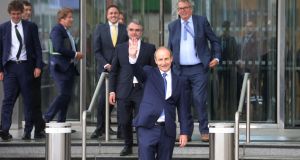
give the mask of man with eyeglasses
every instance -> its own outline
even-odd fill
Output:
[[[94,52],[98,65],[98,73],[99,77],[104,72],[110,73],[111,69],[111,65],[115,49],[118,44],[126,42],[128,39],[126,28],[126,26],[118,22],[120,13],[119,8],[115,5],[111,5],[107,7],[106,14],[108,22],[107,23],[98,25],[95,30],[94,37]],[[100,137],[105,131],[105,84],[102,84],[100,91],[100,99],[99,104],[97,110],[97,125],[95,130],[91,136],[92,139],[96,139]],[[118,131],[117,137],[122,139],[122,135],[118,126]],[[112,104],[110,107],[110,113],[112,112],[113,106]],[[110,127],[110,134],[115,133]]]
[[[128,56],[130,51],[134,50],[136,52],[136,63],[142,66],[148,65],[155,66],[154,58],[155,46],[152,44],[146,43],[141,40],[143,29],[142,25],[137,21],[132,21],[127,25],[127,30],[129,38],[128,42],[118,45],[115,50],[115,56],[112,62],[112,68],[109,76],[110,84],[110,94],[109,98],[110,104],[114,105],[117,101],[118,104],[117,111],[119,115],[119,119],[118,123],[121,127],[122,133],[124,136],[125,145],[123,149],[120,154],[120,156],[124,156],[132,154],[133,138],[132,124],[132,120],[138,112],[139,108],[138,109],[143,93],[143,84],[137,80],[134,76],[132,68],[129,62],[133,60]]]
[[[191,14],[193,11],[191,2],[188,0],[179,0],[177,4],[178,14],[180,18],[170,23],[168,27],[169,31],[169,40],[168,45],[172,52],[174,57],[173,64],[173,69],[175,73],[181,76],[186,77],[190,86],[194,104],[192,105],[195,107],[198,114],[199,128],[201,135],[200,139],[205,142],[209,142],[208,127],[208,117],[206,104],[207,100],[208,93],[207,88],[209,73],[209,68],[215,68],[218,64],[221,57],[221,48],[219,40],[212,30],[212,29],[206,17]],[[191,131],[194,128],[192,120],[190,123]],[[208,40],[210,43],[210,47],[209,49]]]

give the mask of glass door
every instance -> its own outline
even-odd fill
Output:
[[[222,47],[222,60],[219,66],[215,69],[211,71],[209,90],[209,100],[207,104],[211,121],[233,121],[238,105],[244,72],[250,72],[251,76],[251,107],[252,105],[251,121],[255,123],[276,123],[276,107],[277,61],[277,56],[276,45],[277,39],[276,35],[277,31],[277,0],[225,0],[221,1],[217,0],[194,0],[194,14],[206,16],[216,34],[220,39]],[[171,1],[171,5],[172,11],[165,14],[172,15],[165,19],[167,24],[172,20],[177,18],[177,10],[175,1]],[[166,38],[168,33],[166,32]]]
[[[300,26],[299,28],[300,23],[299,18],[300,0],[291,0],[289,1],[285,1],[286,13],[286,28],[285,59],[285,85],[286,89],[285,93],[285,123],[286,127],[291,128],[299,128],[300,126],[300,68]]]
[[[45,64],[43,71],[42,78],[42,87],[41,85],[42,93],[42,111],[45,112],[57,94],[55,88],[54,82],[51,77],[49,71],[49,61],[50,47],[51,47],[49,35],[53,26],[57,24],[56,17],[57,11],[63,7],[68,7],[73,9],[73,16],[74,20],[73,25],[71,29],[72,34],[75,40],[76,45],[79,46],[80,30],[80,7],[79,0],[66,1],[64,0],[31,0],[33,7],[33,12],[32,21],[38,25],[39,29],[39,34],[43,52],[43,60]],[[79,76],[77,76],[75,81],[74,90],[74,95],[71,100],[71,102],[68,109],[67,120],[80,121],[80,104],[79,99],[80,93],[79,80]],[[77,68],[80,68],[78,63]]]

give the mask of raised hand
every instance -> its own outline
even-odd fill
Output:
[[[134,38],[133,39],[132,38],[130,42],[129,40],[129,47],[128,51],[129,53],[129,57],[134,58],[136,58],[138,49],[138,40]]]

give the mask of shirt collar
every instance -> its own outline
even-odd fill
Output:
[[[11,19],[11,24],[14,28],[15,25],[21,26],[22,24],[22,20],[20,20],[16,25]]]
[[[170,70],[166,72],[159,70],[162,76],[163,73],[167,73],[165,74],[169,75],[171,74],[171,68]]]
[[[194,21],[192,21],[192,16],[186,21],[189,22],[190,24]],[[181,21],[182,24],[185,22],[182,18]]]
[[[118,26],[118,22],[114,24],[112,24],[110,21],[108,22],[110,27],[113,25],[115,25],[117,28]]]

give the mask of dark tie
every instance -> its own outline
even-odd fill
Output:
[[[193,37],[194,37],[194,33],[188,24],[190,22],[186,21],[184,23],[184,40],[187,40],[187,33],[188,33]]]
[[[165,95],[167,94],[167,80],[166,79],[167,73],[163,72],[165,73],[162,73],[162,76],[164,80],[164,83]]]
[[[17,38],[20,44],[19,47],[16,57],[18,61],[21,54],[22,44],[23,46],[22,42],[22,38],[20,34],[20,33],[17,28],[18,26],[19,25],[15,25],[15,30]]]

